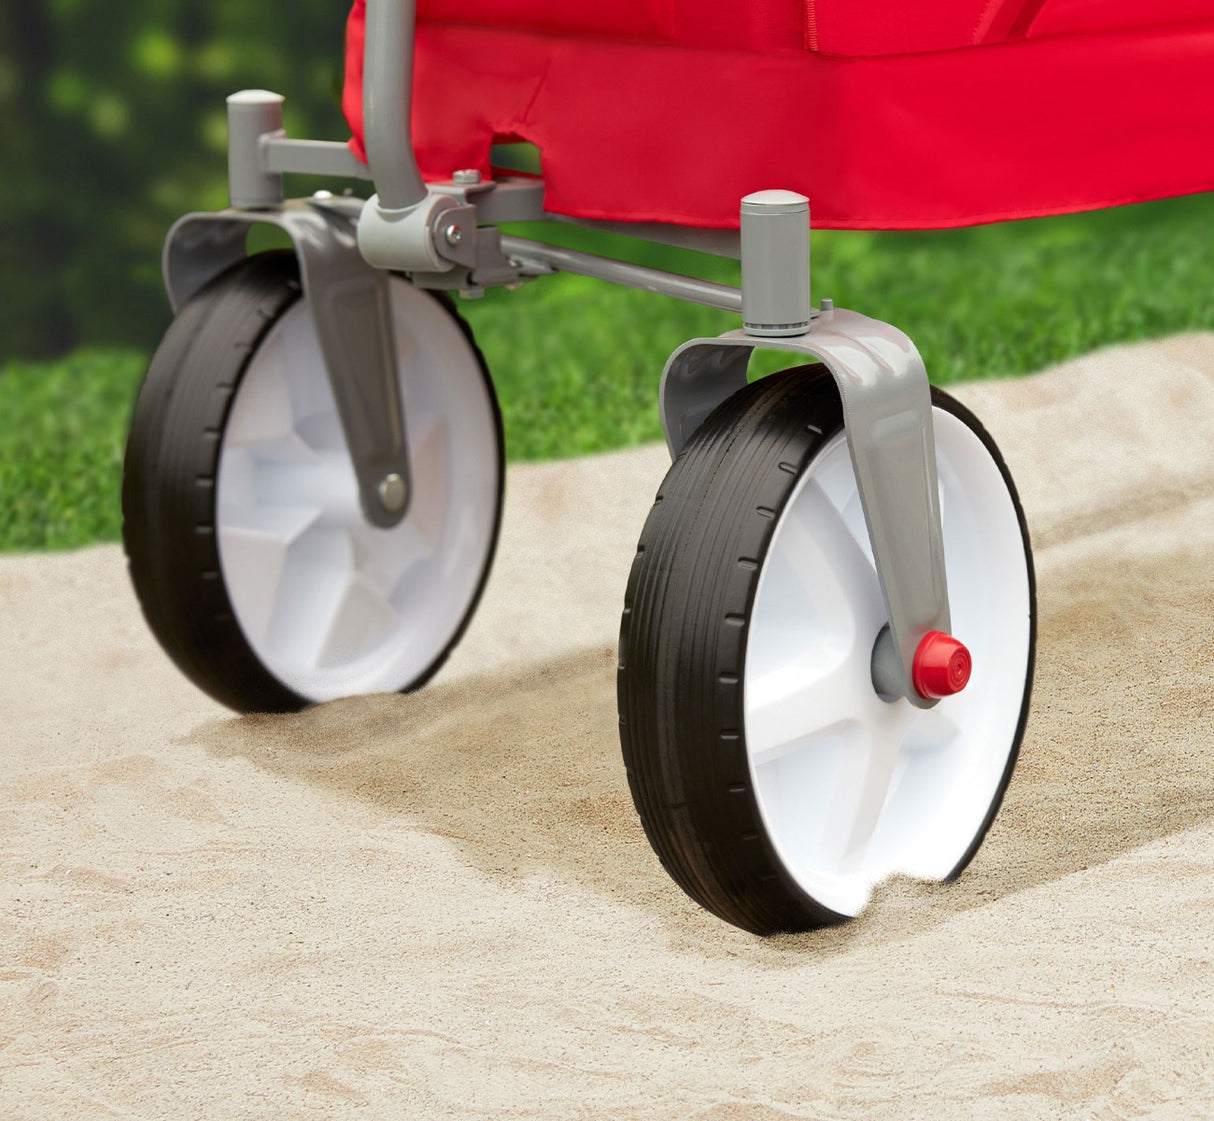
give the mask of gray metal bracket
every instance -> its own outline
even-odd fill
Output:
[[[454,181],[428,184],[426,197],[409,207],[396,210],[384,209],[377,194],[363,204],[358,223],[358,244],[365,260],[375,266],[408,272],[419,286],[469,289],[520,280],[519,270],[510,266],[500,252],[500,232],[489,227],[496,223],[538,220],[543,216],[543,183],[536,180],[481,180],[476,172],[477,179],[466,184]],[[445,281],[441,278],[448,273],[454,274]]]
[[[411,489],[403,402],[400,393],[396,342],[391,313],[388,274],[365,264],[356,244],[355,219],[361,199],[352,207],[337,200],[330,204],[289,203],[279,208],[253,211],[236,209],[186,215],[173,226],[166,239],[162,260],[165,283],[175,313],[215,275],[244,258],[246,237],[251,223],[267,223],[285,230],[299,259],[302,284],[355,470],[363,513],[372,524],[388,529],[404,518]]]
[[[920,641],[932,629],[951,633],[942,536],[930,389],[923,362],[912,341],[897,328],[851,311],[826,307],[814,317],[808,332],[799,336],[758,338],[739,329],[716,338],[693,339],[676,350],[666,365],[660,388],[660,414],[669,449],[675,457],[713,408],[747,384],[747,367],[754,348],[782,351],[820,360],[832,374],[841,395],[845,430],[900,669],[898,694],[923,709],[938,702],[920,697],[912,683],[912,661]]]

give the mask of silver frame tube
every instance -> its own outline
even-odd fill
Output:
[[[353,154],[346,143],[300,139],[263,135],[259,141],[265,170],[270,173],[297,173],[369,180],[372,174]]]
[[[380,207],[386,210],[402,210],[414,206],[427,196],[427,189],[418,168],[412,142],[411,116],[416,0],[367,0],[365,32],[363,92],[364,144]]]
[[[688,227],[659,223],[640,223],[587,219],[546,212],[542,217],[546,221],[585,228],[631,238],[652,244],[659,244],[688,250],[722,258],[741,260],[740,230]]]
[[[613,283],[669,296],[727,311],[741,312],[742,292],[737,288],[586,253],[511,236],[502,236],[501,251],[507,257],[519,261],[524,267],[529,263],[541,265],[549,269],[602,279]]]

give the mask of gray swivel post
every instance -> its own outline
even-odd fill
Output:
[[[284,200],[283,174],[267,171],[261,153],[262,138],[266,136],[283,136],[282,119],[283,96],[264,90],[244,90],[227,97],[229,150],[229,195],[232,206],[247,209],[258,209],[279,206]]]
[[[800,335],[808,331],[810,315],[810,279],[809,200],[804,196],[787,190],[764,190],[744,197],[741,202],[741,255],[743,328],[748,334],[767,337]]]

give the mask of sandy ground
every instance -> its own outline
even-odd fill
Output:
[[[666,458],[661,448],[512,471],[501,559],[478,619],[444,674],[422,694],[341,701],[293,717],[232,718],[180,678],[146,632],[114,546],[67,555],[0,558],[0,1117],[18,1118],[517,1117],[774,1121],[779,1118],[1196,1118],[1214,1116],[1214,643],[1214,334],[1103,352],[1028,380],[961,390],[997,438],[1019,483],[1037,550],[1040,603],[1038,692],[1021,764],[987,845],[957,885],[887,884],[861,920],[824,933],[759,940],[700,912],[660,871],[631,808],[615,735],[613,648],[625,571]]]

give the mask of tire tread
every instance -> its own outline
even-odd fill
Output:
[[[632,795],[648,839],[673,879],[698,903],[733,924],[759,934],[810,929],[845,919],[812,899],[794,881],[778,857],[764,828],[751,780],[744,734],[742,675],[750,620],[762,565],[781,514],[810,460],[842,425],[842,407],[832,377],[819,365],[774,374],[739,391],[704,421],[670,469],[646,521],[626,589],[617,680],[622,749]],[[933,390],[935,402],[945,401],[980,434],[1002,469],[1019,516],[1027,554],[1027,532],[1011,480],[989,437],[965,410]],[[1028,686],[1008,769],[982,831],[954,875],[971,859],[996,812],[1012,768],[1028,708]],[[1029,685],[1035,635],[1030,640]]]
[[[151,362],[134,409],[124,464],[122,499],[124,544],[130,577],[147,622],[163,648],[186,676],[217,701],[239,712],[282,712],[299,710],[309,703],[264,667],[242,634],[223,581],[215,523],[216,482],[223,434],[237,389],[253,356],[271,329],[302,295],[297,261],[292,251],[270,251],[240,261],[203,288],[174,319]],[[497,544],[504,474],[501,415],[482,355],[450,301],[439,296],[438,301],[457,323],[479,364],[496,424],[499,486],[495,519],[482,578],[450,643],[410,688],[418,688],[441,666],[462,635],[484,588]]]

